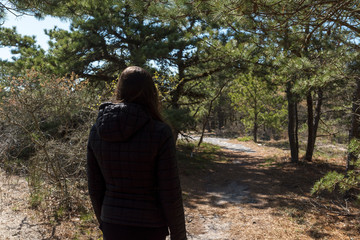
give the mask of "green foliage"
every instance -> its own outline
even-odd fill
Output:
[[[287,114],[286,107],[283,96],[280,95],[280,92],[275,89],[270,88],[267,84],[265,76],[256,76],[255,73],[251,72],[246,74],[242,74],[239,78],[235,80],[232,90],[229,94],[234,108],[241,112],[243,117],[241,121],[248,131],[253,131],[255,123],[258,127],[265,126],[270,129],[273,129],[278,132],[283,129]]]
[[[185,131],[193,127],[193,119],[190,115],[190,110],[187,108],[174,108],[171,104],[172,98],[171,94],[178,86],[182,82],[176,76],[170,75],[160,74],[157,70],[154,74],[153,79],[158,90],[160,100],[162,104],[163,109],[162,114],[166,122],[167,122],[177,131]]]
[[[358,191],[360,184],[360,177],[359,172],[356,168],[360,168],[360,159],[358,158],[360,151],[360,141],[353,139],[349,145],[349,151],[353,153],[357,156],[357,161],[350,163],[355,167],[355,170],[350,170],[345,173],[339,173],[335,171],[329,172],[322,178],[318,181],[317,181],[312,189],[311,193],[313,194],[318,193],[325,190],[329,192],[333,192],[337,189],[340,193],[344,193],[353,190],[355,190],[358,198],[360,199],[360,195]]]
[[[82,212],[80,216],[80,220],[83,222],[90,222],[94,220],[94,216],[93,212],[89,212],[86,211]]]
[[[360,155],[360,140],[355,138],[351,139],[351,140],[349,144],[349,152],[354,154],[357,158],[358,159],[360,159],[359,157]]]
[[[344,175],[340,173],[334,171],[330,171],[332,172],[329,172],[322,178],[318,181],[317,181],[312,189],[311,193],[313,194],[317,192],[319,192],[323,190],[328,190],[326,191],[332,192],[335,190],[336,186],[342,182],[344,178]],[[339,188],[342,189],[344,188]]]
[[[158,17],[151,16],[151,11],[156,5],[151,6],[151,8],[140,8],[136,2],[126,1],[102,1],[101,4],[92,3],[83,5],[82,13],[80,16],[72,17],[71,31],[55,29],[49,31],[48,34],[53,42],[50,45],[51,63],[53,67],[53,72],[57,71],[61,74],[67,74],[71,72],[96,80],[110,80],[128,65],[136,65],[149,68],[154,65],[154,61],[157,66],[176,66],[176,52],[181,51],[192,51],[195,47],[197,41],[201,40],[201,35],[193,34],[198,32],[198,27],[191,23],[186,19],[177,19],[177,21],[169,19],[163,21]],[[183,31],[182,26],[188,27],[188,31]],[[184,57],[189,58],[188,53],[184,53]]]
[[[39,71],[45,71],[47,68],[47,63],[48,62],[44,61],[45,57],[45,51],[37,44],[34,36],[23,36],[17,33],[16,28],[8,28],[0,27],[0,46],[11,47],[11,53],[16,55],[12,57],[13,61],[10,62],[5,60],[0,60],[0,67],[3,71],[0,76],[0,77],[19,76],[26,73],[27,70],[32,69]]]
[[[38,18],[42,18],[47,15],[62,17],[67,17],[78,16],[83,13],[83,7],[90,6],[103,3],[105,1],[91,0],[92,1],[84,0],[49,0],[45,1],[39,0],[28,0],[24,1],[18,0],[12,0],[8,2],[8,7],[11,7],[13,11],[21,13],[27,13],[34,14]]]
[[[321,192],[325,190],[329,192],[333,192],[336,190],[341,193],[345,193],[355,189],[358,199],[360,199],[360,193],[358,192],[360,184],[360,175],[358,170],[357,170],[360,166],[360,140],[353,138],[350,142],[348,148],[349,148],[348,152],[354,154],[355,158],[356,159],[352,162],[350,164],[353,170],[349,170],[345,173],[340,173],[335,171],[329,172],[322,178],[318,181],[317,181],[312,189],[311,193],[313,194]]]
[[[250,136],[245,136],[237,138],[238,141],[244,141],[245,142],[253,140],[252,139],[252,137]]]
[[[160,74],[157,70],[154,74],[153,79],[156,86],[158,90],[159,96],[161,102],[166,104],[171,102],[171,93],[177,89],[182,80],[179,80],[177,76],[168,75],[164,74]]]
[[[193,126],[193,119],[190,115],[189,109],[182,108],[178,109],[168,108],[169,109],[164,109],[162,113],[166,122],[167,122],[175,129],[181,131],[185,131],[187,130]]]
[[[36,192],[32,192],[30,196],[30,200],[29,201],[30,207],[36,209],[40,206],[43,201],[44,200],[42,195],[40,194],[42,193]]]
[[[154,2],[150,1],[145,4],[140,1],[101,1],[73,1],[69,0],[56,3],[51,1],[44,3],[36,1],[29,1],[27,7],[19,1],[14,1],[15,5],[24,10],[35,11],[39,16],[43,13],[71,18],[71,31],[56,29],[47,32],[51,39],[49,52],[46,56],[46,60],[40,68],[40,63],[34,63],[32,67],[61,76],[67,75],[73,72],[92,81],[112,81],[127,65],[137,65],[142,66],[150,70],[155,69],[168,77],[158,79],[162,100],[166,101],[165,108],[178,109],[185,101],[190,110],[192,104],[201,100],[209,89],[203,83],[201,92],[191,88],[208,77],[239,64],[243,58],[251,58],[250,53],[255,50],[255,45],[244,44],[245,34],[238,34],[235,40],[231,35],[221,30],[219,24],[207,22],[197,16],[194,11],[193,6],[180,1],[162,2]],[[23,65],[24,69],[29,68],[29,65]],[[175,17],[182,13],[183,17]],[[177,126],[181,129],[185,126]],[[15,63],[20,64],[21,60]]]
[[[183,141],[177,141],[177,158],[181,167],[185,174],[195,174],[199,170],[204,170],[209,168],[213,162],[219,159],[220,155],[220,147],[218,146],[206,143],[202,143],[200,147],[196,147],[196,143]]]

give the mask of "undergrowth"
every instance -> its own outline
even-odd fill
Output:
[[[252,141],[253,139],[253,137],[249,136],[245,136],[237,138],[238,141],[247,142],[248,141]]]
[[[87,194],[86,167],[86,146],[89,130],[96,116],[97,106],[102,100],[89,85],[86,81],[81,81],[75,75],[59,78],[31,71],[22,77],[3,79],[0,86],[0,123],[2,128],[0,144],[0,166],[6,171],[24,176],[28,183],[30,190],[29,206],[40,211],[49,222],[62,220],[81,213],[85,205],[89,213],[89,200]]]
[[[178,141],[177,146],[177,156],[178,162],[182,169],[184,174],[190,174],[194,173],[199,170],[206,169],[217,160],[221,160],[221,156],[220,147],[212,144],[206,143],[202,143],[198,148],[194,142]]]

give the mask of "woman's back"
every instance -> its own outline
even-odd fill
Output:
[[[174,158],[174,154],[171,150],[171,146],[164,146],[165,141],[172,136],[167,125],[161,122],[153,120],[144,112],[140,105],[134,104],[110,104],[108,103],[101,106],[98,118],[96,124],[92,127],[89,143],[93,153],[101,169],[106,185],[106,190],[100,218],[105,222],[139,226],[160,227],[166,225],[157,194],[157,156],[161,147],[165,148],[167,152],[161,154],[165,154],[168,159]],[[159,174],[166,174],[172,169],[163,169]]]
[[[109,223],[121,226],[155,228],[170,228],[172,239],[186,239],[184,215],[179,178],[175,156],[175,144],[171,129],[167,124],[163,123],[157,113],[145,105],[137,102],[124,102],[117,103],[105,103],[100,106],[98,117],[90,133],[88,145],[88,174],[89,192],[95,212],[100,223]]]

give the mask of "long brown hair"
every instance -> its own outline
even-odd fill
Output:
[[[140,67],[136,66],[130,66],[125,69],[121,74],[119,78],[115,92],[115,97],[116,101],[120,102],[131,103],[136,103],[142,105],[152,118],[161,121],[163,121],[162,117],[160,113],[160,106],[158,93],[151,75],[144,69]]]

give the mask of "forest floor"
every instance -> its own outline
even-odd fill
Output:
[[[320,196],[311,196],[310,191],[315,182],[330,170],[344,171],[344,148],[339,147],[335,158],[320,156],[310,163],[291,164],[289,158],[290,154],[282,142],[266,142],[259,144],[250,141],[240,143],[253,151],[242,152],[224,149],[218,152],[209,152],[211,162],[204,166],[180,162],[183,188],[185,195],[185,199],[187,227],[191,239],[225,240],[282,239],[360,239],[360,215],[359,206],[355,206],[336,195],[324,194]],[[333,145],[326,144],[320,147],[334,148]],[[227,140],[227,142],[238,144],[238,140]]]
[[[338,196],[324,193],[320,196],[311,196],[310,192],[314,183],[329,170],[344,171],[344,159],[341,154],[334,157],[328,156],[322,157],[318,155],[312,163],[291,164],[289,158],[289,152],[283,142],[265,142],[261,143],[247,142],[241,142],[227,139],[223,140],[231,144],[241,144],[246,147],[244,151],[237,151],[231,148],[227,149],[221,149],[206,145],[200,149],[186,144],[179,144],[179,166],[183,191],[187,229],[189,240],[210,240],[299,239],[360,239],[360,208]],[[39,220],[38,215],[34,210],[29,209],[27,200],[29,193],[25,179],[15,176],[9,176],[0,171],[0,239],[8,240],[17,239],[100,239],[100,233],[96,228],[94,221],[84,223],[78,218],[74,218],[54,224]]]

